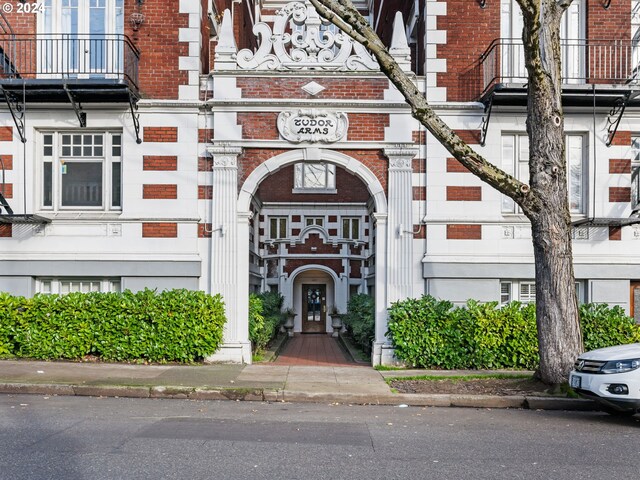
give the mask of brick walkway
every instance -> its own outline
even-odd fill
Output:
[[[278,365],[292,365],[337,366],[354,366],[356,364],[350,360],[339,345],[338,340],[326,334],[295,334],[295,337],[290,338],[282,351],[274,363]]]

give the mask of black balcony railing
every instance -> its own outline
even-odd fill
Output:
[[[587,40],[561,40],[562,60],[562,80],[564,85],[595,84],[621,84],[640,83],[640,43],[627,41]],[[527,73],[524,61],[524,49],[521,39],[502,38],[493,41],[480,59],[481,94],[486,94],[495,84],[527,84]]]
[[[139,52],[126,35],[116,34],[39,34],[35,35],[23,34],[6,34],[0,34],[0,79],[110,79],[128,83],[134,90],[138,89],[138,74]]]

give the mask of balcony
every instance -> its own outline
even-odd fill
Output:
[[[3,33],[0,37],[0,100],[6,101],[22,142],[26,142],[24,119],[25,103],[70,103],[82,127],[86,127],[86,114],[82,108],[82,103],[127,103],[131,110],[137,142],[141,143],[137,106],[140,96],[138,88],[138,69],[140,52],[124,34],[42,34],[38,35]]]
[[[84,34],[42,34],[36,35],[0,34],[0,84],[5,91],[9,90],[28,95],[30,100],[47,102],[68,101],[68,90],[79,96],[78,101],[106,102],[128,100],[129,93],[138,96],[138,75],[139,51],[126,36],[115,34],[98,35]]]
[[[562,64],[563,102],[573,105],[593,106],[595,95],[597,104],[604,106],[610,105],[622,96],[627,95],[629,91],[640,89],[640,43],[628,41],[594,40],[561,40]],[[469,93],[483,101],[493,96],[501,96],[511,104],[526,103],[526,92],[527,74],[524,62],[524,51],[521,39],[495,39],[480,58],[477,68],[469,72]]]

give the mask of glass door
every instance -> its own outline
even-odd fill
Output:
[[[302,333],[326,333],[326,285],[312,285],[304,284],[302,287]]]

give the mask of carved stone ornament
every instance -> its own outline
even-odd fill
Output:
[[[258,51],[254,52],[246,48],[237,53],[237,66],[242,69],[263,70],[326,70],[353,71],[379,71],[378,63],[360,43],[354,41],[347,35],[319,16],[312,4],[307,0],[290,2],[277,12],[272,31],[268,24],[261,22],[254,26],[253,33],[260,38]]]
[[[346,135],[348,128],[348,117],[343,113],[312,109],[302,109],[294,111],[285,111],[279,114],[277,123],[278,129],[282,137],[293,143],[310,142],[332,143],[340,140]]]

